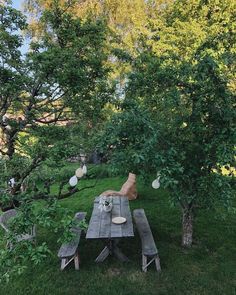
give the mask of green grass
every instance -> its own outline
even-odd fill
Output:
[[[57,253],[59,246],[56,242],[57,236],[41,230],[38,234],[38,242],[46,240],[52,250],[53,255],[42,264],[38,266],[30,266],[26,272],[6,285],[0,285],[0,295],[41,294],[53,295],[62,294],[98,295],[102,294],[117,295],[147,294],[151,295],[178,294],[192,295],[207,294],[231,295],[236,294],[236,239],[235,232],[236,220],[235,216],[227,216],[223,221],[210,212],[202,212],[195,221],[194,227],[195,233],[193,247],[189,250],[182,249],[180,245],[181,239],[181,226],[180,211],[176,208],[171,208],[168,203],[168,197],[167,192],[161,190],[154,190],[149,186],[139,183],[138,188],[139,196],[137,200],[130,202],[131,209],[144,208],[152,229],[159,251],[162,269],[159,275],[152,265],[146,274],[141,272],[140,267],[141,260],[140,249],[140,242],[137,234],[132,238],[123,240],[120,245],[123,251],[130,259],[130,263],[121,263],[111,257],[102,264],[96,264],[94,260],[104,246],[100,241],[82,239],[80,245],[81,271],[74,271],[73,264],[64,271],[60,272],[60,262],[57,257]],[[125,178],[115,177],[117,178],[104,178],[92,189],[84,191],[62,201],[62,204],[75,212],[84,210],[88,212],[88,221],[92,211],[94,197],[103,191],[109,189],[119,189]],[[94,182],[94,180],[88,180],[85,184]]]

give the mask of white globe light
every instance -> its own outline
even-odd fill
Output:
[[[87,169],[86,165],[83,165],[82,170],[83,174],[87,174]]]
[[[70,186],[76,186],[78,182],[78,180],[76,176],[74,176],[70,178],[69,182]]]
[[[9,185],[13,188],[16,183],[15,180],[15,178],[11,178],[9,181]]]
[[[83,169],[82,168],[78,168],[75,173],[78,178],[84,177],[83,176],[84,172],[83,174]]]
[[[160,187],[160,183],[159,178],[161,177],[159,177],[152,182],[152,186],[154,189],[158,189]]]

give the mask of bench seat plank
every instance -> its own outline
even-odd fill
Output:
[[[81,231],[79,235],[77,232],[76,236],[77,235],[71,242],[65,243],[61,246],[58,253],[58,257],[61,258],[71,257],[71,256],[75,255],[76,251],[77,250],[80,239]]]
[[[158,252],[148,221],[145,214],[144,209],[135,209],[133,214],[138,231],[141,239],[142,245],[142,254],[148,256],[153,256],[158,254]]]
[[[62,265],[61,269],[64,269],[68,262],[69,261],[69,262],[74,259],[76,265],[77,263],[78,265],[77,259],[78,261],[78,255],[77,250],[80,240],[81,233],[82,231],[79,225],[75,225],[71,228],[71,232],[73,232],[74,236],[72,240],[69,242],[62,244],[58,252],[58,257],[62,259]],[[77,214],[76,212],[74,219],[79,222],[85,219],[87,213],[85,212],[78,212]],[[70,260],[67,260],[71,257],[73,258]]]

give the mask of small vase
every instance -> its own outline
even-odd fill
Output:
[[[110,204],[106,206],[107,205],[103,205],[103,210],[106,212],[110,212],[112,209],[112,203],[110,203]]]

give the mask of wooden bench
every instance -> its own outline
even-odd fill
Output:
[[[157,271],[161,271],[160,260],[158,255],[158,251],[150,228],[148,221],[145,214],[144,209],[134,209],[133,214],[137,229],[139,233],[141,239],[142,247],[142,269],[145,273],[147,271],[147,267],[153,262],[155,261],[156,269]]]
[[[10,209],[2,214],[0,217],[0,224],[6,232],[7,233],[11,232],[10,231],[10,226],[11,220],[17,217],[18,216],[18,212],[14,209]],[[35,225],[32,225],[30,229],[26,232],[20,234],[12,233],[14,237],[16,242],[19,242],[27,240],[31,241],[35,241],[36,235]],[[11,249],[14,247],[13,243],[9,241],[7,241],[7,247]]]
[[[79,271],[79,260],[78,247],[80,240],[81,233],[82,231],[78,224],[77,226],[72,227],[70,232],[73,232],[75,236],[74,236],[73,240],[67,243],[62,244],[58,252],[58,256],[61,260],[61,270],[62,270],[72,261],[74,261],[75,269]],[[85,219],[87,213],[85,212],[78,212],[77,214],[76,212],[74,219],[79,222]]]

